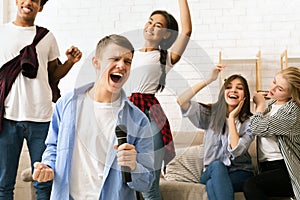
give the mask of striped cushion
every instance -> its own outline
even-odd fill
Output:
[[[190,182],[199,183],[200,177],[203,167],[203,145],[199,145],[197,146],[192,146],[187,148],[181,149],[176,149],[177,153],[176,157],[167,165],[166,169],[166,173],[163,177],[168,181]]]

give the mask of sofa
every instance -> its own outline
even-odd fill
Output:
[[[176,156],[166,167],[165,173],[161,175],[160,186],[160,190],[163,200],[174,200],[178,199],[183,200],[208,200],[207,194],[205,189],[205,185],[199,183],[200,175],[203,168],[203,140],[204,132],[201,130],[194,130],[196,131],[184,132],[177,132],[173,133],[175,147],[176,149]],[[254,168],[256,174],[257,171],[257,164],[256,143],[255,139],[251,144],[249,148],[249,154],[251,155]],[[236,192],[235,195],[235,200],[246,200],[242,192]],[[275,197],[277,198],[272,198],[272,200],[288,200],[291,198]]]
[[[208,200],[207,194],[205,189],[205,185],[199,183],[200,175],[203,168],[203,140],[204,132],[201,130],[194,130],[196,131],[182,132],[174,132],[173,136],[176,152],[176,157],[166,166],[165,173],[161,175],[160,186],[160,190],[163,200],[173,200],[177,199],[184,200]],[[255,153],[255,145],[254,142],[249,150],[252,156],[254,161],[256,161]],[[235,200],[245,200],[244,196],[242,192],[237,192],[239,193],[235,193]]]
[[[176,152],[177,155],[166,168],[166,173],[161,175],[160,185],[160,189],[163,200],[208,200],[205,189],[205,185],[199,183],[195,183],[195,180],[200,176],[201,170],[201,158],[203,155],[201,151],[203,147],[203,132],[199,130],[191,132],[174,132],[173,135]],[[194,171],[193,172],[194,178],[187,178],[183,180],[183,178],[178,176],[176,179],[174,173],[172,175],[172,167],[176,165],[178,158],[186,158],[190,159],[189,162],[184,164],[188,165],[193,164]],[[21,179],[26,182],[32,182],[31,168],[28,168],[21,172]],[[31,199],[35,199],[35,191],[32,183],[31,190],[33,198]],[[143,200],[143,199],[140,193],[138,193],[138,199]],[[182,174],[184,170],[181,170],[177,173]],[[199,164],[199,168],[194,166]],[[186,174],[186,177],[189,177],[189,174]],[[195,159],[196,156],[199,159]]]
[[[166,167],[165,173],[162,173],[160,180],[160,190],[163,200],[208,200],[207,194],[205,189],[205,185],[199,183],[200,175],[203,168],[203,140],[204,132],[201,130],[196,130],[192,131],[183,132],[185,131],[174,132],[173,136],[176,152],[176,156]],[[254,140],[250,146],[249,151],[254,165],[255,173],[257,169],[256,140]],[[25,181],[32,181],[31,174],[31,169],[29,168],[22,172],[22,179]],[[246,200],[242,192],[236,192],[235,195],[235,200]],[[290,200],[290,198],[285,198],[280,197],[276,198],[272,198],[272,200]],[[141,200],[143,199],[140,193],[138,193],[138,199]],[[34,190],[32,186],[33,200],[34,198]]]

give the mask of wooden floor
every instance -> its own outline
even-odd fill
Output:
[[[32,196],[32,183],[30,182],[25,182],[22,180],[21,179],[21,172],[25,169],[29,167],[30,167],[30,160],[26,142],[25,140],[22,152],[20,158],[18,173],[15,187],[14,196],[14,200],[31,200],[35,198],[33,197]]]

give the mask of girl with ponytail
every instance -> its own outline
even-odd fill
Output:
[[[156,179],[150,191],[142,193],[144,200],[161,200],[159,189],[159,180],[163,159],[165,165],[174,158],[175,154],[174,145],[172,141],[172,136],[168,120],[159,103],[155,96],[156,93],[164,90],[167,74],[180,59],[188,43],[192,30],[191,18],[187,0],[178,0],[180,11],[181,26],[182,30],[180,34],[178,34],[178,24],[175,18],[167,12],[162,10],[155,10],[150,16],[143,29],[144,43],[142,48],[135,52],[131,67],[132,73],[128,81],[131,95],[129,99],[145,113],[151,122],[155,147],[155,159]]]

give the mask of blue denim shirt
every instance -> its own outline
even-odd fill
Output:
[[[122,104],[118,116],[117,124],[124,124],[127,128],[127,142],[134,145],[137,152],[137,162],[136,169],[131,172],[132,182],[125,184],[122,181],[122,176],[120,166],[118,166],[116,156],[117,151],[112,147],[108,150],[107,159],[104,171],[103,182],[103,187],[100,194],[100,200],[112,200],[110,199],[123,200],[136,199],[135,194],[135,190],[144,192],[149,190],[154,178],[154,156],[153,158],[154,146],[152,140],[152,135],[149,121],[145,114],[143,113],[127,99],[122,89]],[[55,106],[46,142],[47,147],[43,155],[42,162],[50,166],[54,171],[54,175],[53,186],[51,195],[51,199],[56,200],[66,200],[71,199],[69,192],[69,183],[70,165],[73,151],[76,128],[76,120],[86,92],[94,84],[92,83],[76,89],[72,92],[59,99]],[[112,136],[114,144],[117,144],[117,138]]]
[[[254,137],[250,129],[250,118],[240,124],[240,128],[238,129],[238,133],[240,137],[238,144],[235,148],[231,148],[228,141],[228,133],[226,130],[224,135],[209,128],[211,120],[211,113],[209,109],[200,104],[196,102],[192,101],[189,108],[183,115],[189,119],[196,127],[205,130],[204,141],[204,166],[207,166],[215,160],[219,160],[229,167],[230,171],[240,170],[253,171],[253,167],[250,156],[248,152],[249,147],[254,138]]]

